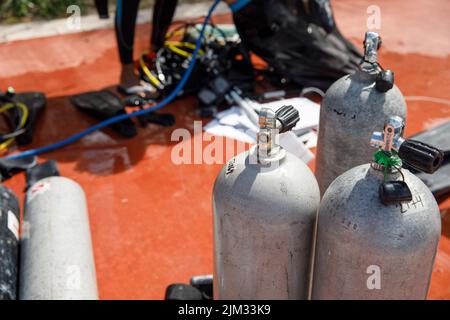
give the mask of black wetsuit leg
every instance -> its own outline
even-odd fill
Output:
[[[129,64],[133,62],[133,55],[134,39],[137,15],[138,10],[139,6],[140,0],[117,0],[117,4],[115,24],[116,37],[119,51],[120,58],[121,64]]]
[[[160,49],[164,44],[165,40],[165,36],[172,22],[175,11],[178,1],[176,0],[156,0],[154,7],[153,16],[153,23],[151,39],[151,47],[152,51],[156,51]]]
[[[120,57],[122,64],[128,64],[133,62],[133,47],[137,14],[140,0],[117,0],[117,7],[115,25],[116,35]],[[154,52],[163,46],[166,34],[169,28],[173,18],[178,1],[176,0],[156,0],[153,12],[153,25],[151,39],[151,48]]]
[[[104,19],[109,18],[108,5],[108,0],[95,0],[95,4],[100,18]]]

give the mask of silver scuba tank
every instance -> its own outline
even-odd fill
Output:
[[[381,44],[381,39],[377,33],[367,31],[364,42],[365,54],[360,66],[360,70],[353,74],[345,76],[335,82],[327,91],[321,105],[316,166],[316,175],[322,195],[333,180],[342,173],[358,165],[370,162],[372,158],[372,151],[367,143],[370,139],[373,131],[382,126],[389,116],[399,116],[406,120],[406,105],[402,94],[394,82],[394,73],[389,70],[383,70],[377,61],[377,51]]]
[[[381,149],[375,154],[375,162],[358,166],[339,176],[329,187],[324,194],[319,210],[312,299],[426,299],[441,230],[441,221],[438,205],[432,194],[422,181],[407,170],[401,168],[402,161],[419,170],[432,173],[442,164],[443,152],[419,142],[401,138],[403,123],[401,118],[393,117],[388,120],[384,132],[375,132],[371,144]]]
[[[277,145],[278,134],[292,129],[298,120],[298,112],[291,106],[285,106],[275,113],[269,109],[262,109],[259,116],[260,129],[257,145],[232,159],[222,168],[215,182],[213,194],[215,259],[214,294],[215,299],[306,299],[308,294],[313,233],[320,196],[317,183],[311,170],[299,159]]]
[[[19,224],[20,214],[18,200],[14,193],[6,187],[0,184],[0,300],[15,300],[17,296],[18,269],[19,239]]]
[[[74,181],[64,177],[56,176],[51,176],[40,180],[30,186],[26,194],[21,252],[20,285],[19,298],[23,300],[87,300],[98,299],[95,268],[92,247],[87,208],[85,195],[81,187]]]

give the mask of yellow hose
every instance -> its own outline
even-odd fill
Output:
[[[185,50],[181,49],[182,47],[193,50],[195,49],[195,44],[188,42],[170,41],[166,41],[165,44],[169,49],[178,54],[184,57],[188,58],[192,56],[192,53]],[[199,57],[200,56],[204,55],[204,52],[201,48],[198,53]]]
[[[194,50],[195,48],[195,44],[187,42],[171,41],[166,41],[165,44],[170,50],[181,56],[188,58],[192,56],[192,53],[185,50],[181,49],[182,47]],[[144,60],[144,56],[149,52],[144,52],[141,56],[139,60],[140,66],[144,73],[153,84],[159,88],[163,88],[163,85],[159,79],[153,75]],[[200,49],[197,55],[202,56],[204,53],[204,51]]]
[[[195,44],[188,42],[174,41],[166,40],[165,45],[173,52],[183,57],[188,58],[192,57],[192,53],[188,51],[181,49],[184,48],[194,50],[195,48]],[[164,87],[160,80],[155,76],[153,75],[151,71],[146,64],[144,60],[144,55],[148,54],[148,52],[144,52],[139,59],[139,63],[142,70],[152,84],[161,89]],[[165,38],[168,39],[174,36],[180,35],[184,33],[182,30],[176,30],[178,31],[167,33]],[[200,49],[197,55],[201,56],[204,55],[204,51]]]
[[[149,79],[155,86],[160,87],[162,86],[162,83],[152,74],[150,70],[145,63],[144,59],[143,58],[146,53],[142,54],[139,61],[142,69],[145,74]]]

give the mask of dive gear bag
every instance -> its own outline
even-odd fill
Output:
[[[273,75],[282,78],[283,83],[293,82],[304,87],[315,87],[325,90],[335,81],[344,75],[353,73],[357,69],[363,55],[341,34],[335,23],[329,0],[253,0],[233,14],[234,21],[244,45],[251,51],[267,62]]]

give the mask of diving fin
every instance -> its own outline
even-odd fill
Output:
[[[112,92],[105,90],[95,91],[79,94],[70,98],[71,103],[82,111],[101,121],[111,118],[118,115],[126,114],[125,108],[120,99]],[[137,136],[137,129],[135,123],[130,119],[126,119],[109,126],[112,129],[124,138],[131,138]]]
[[[175,116],[169,113],[158,113],[152,112],[150,113],[144,114],[137,117],[138,120],[141,126],[144,128],[146,127],[148,123],[152,123],[157,124],[163,126],[170,126],[174,125],[176,121]],[[148,104],[148,100],[137,95],[133,95],[126,97],[123,101],[123,105],[131,107],[139,107],[143,111],[144,106]]]

